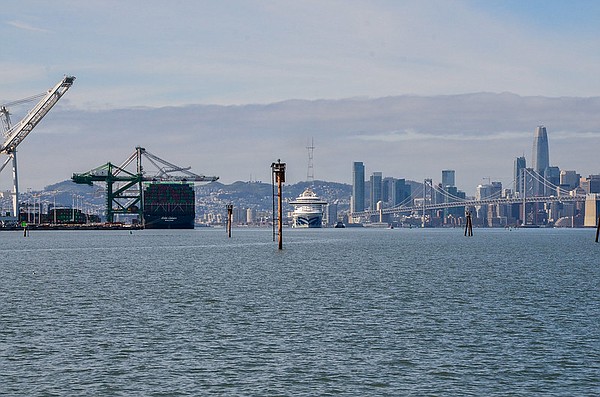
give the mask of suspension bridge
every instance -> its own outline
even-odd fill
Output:
[[[551,203],[555,202],[566,203],[572,203],[585,202],[587,195],[579,193],[576,189],[568,190],[551,182],[538,173],[530,169],[523,169],[520,181],[521,191],[507,195],[503,195],[502,187],[489,196],[476,199],[459,197],[449,193],[443,186],[433,184],[431,179],[425,179],[423,184],[404,201],[392,207],[383,207],[352,213],[353,218],[368,218],[374,216],[414,213],[422,213],[451,208],[463,207],[468,208],[492,205],[525,204],[522,211],[525,211],[525,206],[530,203]]]

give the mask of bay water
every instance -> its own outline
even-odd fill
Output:
[[[27,238],[20,232],[0,232],[0,395],[15,396],[315,396],[320,395],[361,396],[585,396],[600,395],[600,244],[594,243],[594,229],[475,229],[474,237],[464,237],[462,229],[283,229],[284,250],[278,250],[270,229],[234,229],[230,239],[224,229],[203,228],[194,230],[126,231],[32,231]]]

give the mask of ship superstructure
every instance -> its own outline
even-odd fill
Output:
[[[292,227],[297,228],[318,228],[322,227],[324,207],[327,203],[314,193],[312,189],[309,187],[294,201],[289,203],[295,207],[292,216],[293,218]]]

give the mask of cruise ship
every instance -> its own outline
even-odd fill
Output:
[[[289,203],[295,207],[293,214],[293,220],[292,227],[297,228],[318,228],[322,227],[323,209],[327,202],[324,201],[313,192],[311,188],[307,188],[295,201]]]

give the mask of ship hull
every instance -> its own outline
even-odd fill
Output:
[[[194,229],[194,215],[154,215],[146,214],[144,218],[145,221],[144,226],[145,229]]]
[[[322,214],[310,215],[298,215],[294,214],[293,222],[292,226],[295,228],[322,228]]]

